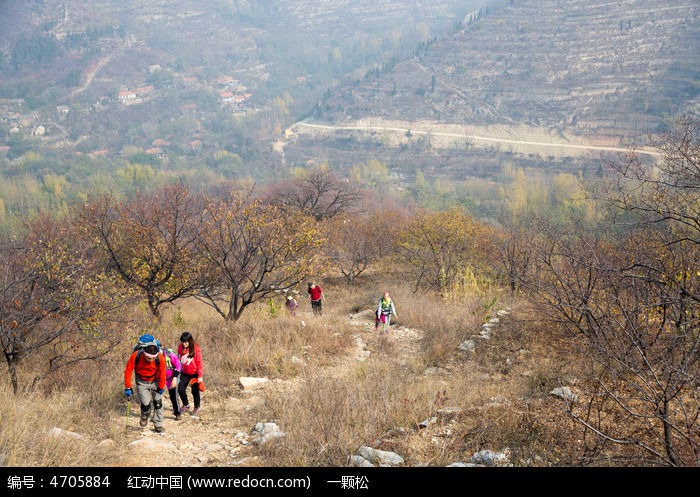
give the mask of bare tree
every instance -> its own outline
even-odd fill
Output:
[[[325,242],[314,219],[298,212],[287,212],[275,206],[266,205],[235,192],[224,198],[212,198],[208,201],[202,230],[196,241],[196,247],[201,257],[209,262],[203,281],[207,281],[195,297],[209,305],[226,320],[238,320],[247,306],[259,300],[294,287],[316,272],[324,264],[321,249]]]
[[[41,361],[33,361],[33,385],[62,368],[102,357],[122,342],[122,331],[128,327],[127,318],[117,316],[117,310],[129,304],[129,295],[106,274],[97,262],[91,247],[83,242],[80,227],[65,221],[59,222],[42,215],[29,223],[27,234],[12,240],[3,240],[0,249],[0,341],[14,393],[18,393],[19,383],[18,366],[26,359],[41,352]]]
[[[591,359],[589,374],[580,384],[580,399],[569,404],[569,414],[584,426],[589,455],[617,446],[627,459],[632,456],[649,464],[676,466],[697,466],[700,454],[700,404],[697,398],[700,375],[700,253],[698,215],[700,204],[700,153],[697,123],[682,121],[679,128],[666,135],[661,147],[663,162],[655,165],[645,164],[635,158],[615,167],[616,174],[605,188],[597,188],[596,196],[618,211],[611,213],[611,222],[595,232],[585,233],[580,222],[556,228],[544,224],[530,239],[537,245],[529,274],[523,283],[541,313],[580,338],[581,357]]]
[[[295,209],[320,221],[332,218],[340,214],[352,212],[356,209],[363,197],[363,192],[348,180],[341,180],[329,171],[319,167],[305,172],[299,177],[276,185],[269,195],[271,203],[287,209]]]
[[[512,293],[516,293],[520,281],[524,278],[528,271],[533,256],[532,252],[531,235],[526,224],[514,224],[507,226],[507,231],[501,239],[500,243],[498,244],[499,250],[497,257],[507,276],[510,289]]]
[[[380,210],[363,215],[338,215],[324,224],[327,242],[325,249],[331,263],[345,278],[349,284],[354,284],[356,279],[372,265],[378,262],[383,258],[393,254],[395,250],[395,232],[404,223],[398,211]]]
[[[325,250],[331,262],[345,278],[349,284],[354,284],[356,278],[366,270],[369,265],[378,259],[379,253],[376,246],[375,231],[372,220],[366,217],[337,216],[325,225],[328,242]]]

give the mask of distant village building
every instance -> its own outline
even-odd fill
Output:
[[[236,87],[239,85],[239,81],[234,78],[230,76],[224,75],[222,75],[217,78],[215,82],[217,85],[225,87]]]
[[[247,101],[252,97],[252,93],[239,94],[235,94],[230,91],[223,91],[219,93],[219,98],[222,103],[227,104],[239,109],[244,107]]]
[[[154,91],[155,87],[152,85],[145,85],[139,87],[135,90],[123,90],[119,91],[118,95],[118,99],[121,103],[125,105],[129,105],[137,103],[142,103],[145,97]]]
[[[252,93],[248,93],[244,94],[239,94],[234,96],[233,102],[236,106],[241,107],[245,104],[244,103],[252,97]]]
[[[137,96],[144,96],[154,91],[155,89],[156,88],[152,85],[147,85],[137,88],[135,92]]]
[[[13,124],[17,124],[21,123],[22,115],[21,113],[17,112],[8,112],[2,116],[2,122]]]
[[[118,93],[118,97],[119,101],[126,105],[127,105],[136,101],[137,95],[134,91],[127,90],[123,90]]]
[[[219,98],[221,102],[226,103],[232,103],[234,100],[234,94],[229,91],[219,92]]]
[[[198,77],[196,76],[188,76],[183,78],[183,82],[187,85],[190,86],[194,86],[199,85],[200,81]]]
[[[163,150],[159,147],[153,147],[146,150],[145,149],[145,153],[156,156],[159,158],[163,158],[167,157]]]

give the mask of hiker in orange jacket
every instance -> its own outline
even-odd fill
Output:
[[[166,361],[159,348],[157,341],[149,335],[145,336],[152,338],[152,343],[146,340],[141,349],[133,351],[127,363],[124,372],[125,394],[129,400],[132,394],[132,374],[134,374],[136,391],[140,401],[141,414],[140,419],[140,427],[146,427],[152,402],[154,409],[153,419],[155,431],[159,433],[164,431],[164,419],[163,396],[166,385]]]

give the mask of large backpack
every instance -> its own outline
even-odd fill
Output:
[[[173,370],[174,368],[171,358],[171,354],[176,354],[176,353],[173,349],[164,347],[161,347],[160,350],[165,358],[166,360],[166,370]]]
[[[379,307],[381,308],[381,313],[385,315],[387,315],[391,313],[391,309],[392,301],[391,299],[384,300],[383,297],[380,301]]]
[[[144,348],[151,345],[156,345],[161,352],[161,345],[159,341],[149,334],[143,334],[139,339],[135,345],[133,350],[138,352],[135,360],[135,364],[137,364],[143,354]],[[156,357],[156,366],[159,367],[159,363],[160,353]],[[166,358],[168,362],[168,367],[170,367],[170,360],[166,354]]]

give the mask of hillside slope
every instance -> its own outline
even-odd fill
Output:
[[[549,129],[554,128],[573,134],[580,134],[612,144],[619,144],[641,132],[658,130],[663,124],[665,116],[700,106],[700,73],[695,59],[700,48],[700,4],[692,0],[671,0],[659,8],[658,2],[647,0],[629,0],[611,3],[585,3],[574,0],[521,0],[472,22],[456,33],[436,41],[415,57],[398,62],[391,70],[367,78],[358,85],[348,85],[337,90],[315,117],[335,122],[375,117],[391,120],[430,120],[474,126],[526,126]]]
[[[311,385],[319,385],[319,380],[342,383],[348,379],[367,375],[366,381],[371,381],[372,363],[381,362],[406,365],[420,363],[426,331],[393,323],[387,335],[374,329],[374,309],[370,308],[339,318],[350,325],[354,346],[331,363],[309,367],[303,374],[290,379],[277,379],[235,390],[223,396],[214,384],[203,394],[201,416],[183,415],[181,421],[174,420],[169,401],[165,399],[165,432],[156,434],[151,421],[145,428],[138,427],[138,403],[132,402],[131,415],[114,418],[112,431],[126,434],[117,438],[120,445],[102,465],[118,467],[262,467],[286,465],[288,460],[276,452],[277,443],[285,445],[286,432],[292,430],[322,431],[330,426],[343,430],[336,422],[322,428],[312,419],[292,426],[260,416],[279,398],[295,398]],[[427,405],[418,413],[419,419],[410,416],[411,425],[393,427],[360,443],[380,450],[394,452],[404,461],[397,466],[413,467],[444,466],[451,463],[466,464],[475,451],[468,443],[459,451],[459,433],[467,433],[480,420],[490,419],[494,411],[517,411],[524,399],[506,398],[508,391],[524,392],[531,373],[524,343],[512,350],[513,336],[524,337],[522,331],[524,314],[516,309],[502,309],[487,323],[464,332],[468,338],[443,362],[426,365],[410,373],[411,367],[393,370],[405,387],[427,381],[437,392],[450,390],[438,405],[445,409],[432,409]],[[538,400],[529,399],[529,408],[540,410],[542,424],[546,418],[558,419],[561,415],[558,401],[547,394]],[[462,387],[477,392],[471,405],[457,406],[450,397]],[[267,423],[279,424],[280,441],[271,437],[265,442],[256,428]],[[503,450],[502,441],[483,439],[481,446],[495,453]],[[345,447],[347,462],[338,466],[351,466],[351,456],[357,455],[358,447]],[[512,460],[503,461],[504,465],[532,465],[532,461],[515,461],[515,450]],[[302,311],[297,316],[309,322],[315,318],[310,311]],[[440,459],[446,463],[436,461],[437,447],[444,446],[445,453]],[[304,439],[303,433],[292,433],[290,439]],[[557,454],[559,449],[549,446],[551,454]],[[500,392],[498,398],[491,397],[489,392]]]
[[[154,432],[152,420],[144,429],[139,426],[138,402],[132,401],[130,414],[113,420],[115,431],[127,430],[126,446],[114,452],[120,455],[109,465],[125,467],[141,467],[152,466],[157,455],[157,466],[178,467],[223,467],[227,466],[248,467],[268,466],[274,463],[274,451],[261,450],[260,435],[255,432],[256,424],[273,421],[257,417],[258,409],[269,395],[290,396],[302,382],[319,375],[326,377],[347,377],[351,368],[364,368],[363,362],[380,349],[384,340],[389,342],[401,360],[407,361],[419,352],[419,343],[422,336],[421,331],[401,326],[392,326],[389,335],[383,336],[373,329],[373,310],[369,309],[348,317],[357,332],[353,335],[355,346],[348,355],[341,358],[333,364],[307,372],[308,379],[275,380],[262,382],[259,387],[241,388],[232,396],[222,396],[213,387],[202,394],[202,411],[200,416],[184,414],[179,421],[174,420],[169,400],[164,400],[165,416],[165,432],[159,433]],[[298,313],[300,319],[313,320],[311,311]],[[348,457],[358,447],[348,447]],[[416,454],[404,454],[404,458],[420,457]],[[186,438],[182,436],[184,430],[189,434]],[[417,438],[424,438],[427,433],[422,433]],[[280,426],[283,433],[286,427]]]
[[[414,57],[399,61],[390,68],[338,88],[318,106],[308,122],[345,126],[397,127],[432,132],[428,137],[404,131],[398,133],[333,131],[295,127],[292,140],[284,148],[286,161],[297,163],[313,159],[349,166],[360,155],[386,160],[397,173],[409,175],[413,169],[439,155],[439,171],[452,177],[483,175],[477,168],[493,169],[499,162],[488,156],[495,150],[514,155],[527,163],[529,154],[561,161],[558,167],[572,167],[563,158],[583,155],[570,148],[565,150],[513,147],[515,141],[532,141],[600,147],[626,147],[643,145],[651,134],[664,130],[672,116],[700,109],[700,75],[695,60],[700,47],[700,4],[692,0],[676,0],[664,3],[663,8],[651,0],[629,0],[594,4],[572,0],[520,0],[497,10],[485,10],[475,19],[467,19],[460,31],[430,43]],[[468,134],[511,140],[505,146],[490,142],[467,139]],[[462,132],[466,137],[442,142],[437,132]],[[586,154],[600,160],[600,153]]]

